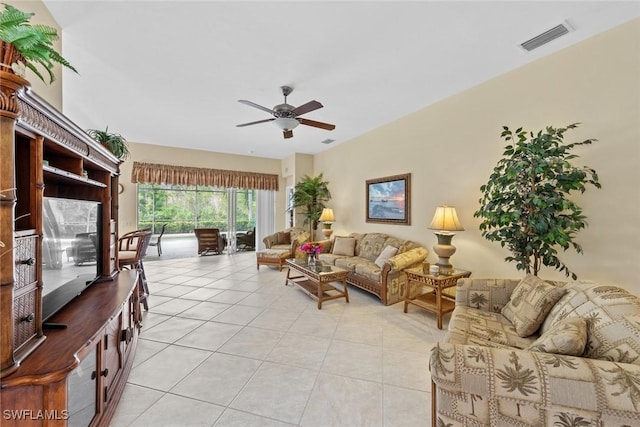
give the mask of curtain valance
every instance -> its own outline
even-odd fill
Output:
[[[279,191],[279,175],[227,170],[190,167],[170,165],[134,162],[131,179],[131,183],[160,184],[195,186],[207,186],[223,188],[236,188]]]

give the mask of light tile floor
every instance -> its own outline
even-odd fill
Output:
[[[445,334],[436,328],[436,316],[414,307],[403,313],[403,303],[385,306],[375,297],[357,288],[349,287],[350,304],[341,299],[325,302],[321,311],[317,309],[317,303],[297,287],[284,285],[286,271],[263,266],[256,270],[254,252],[147,262],[145,266],[151,294],[149,311],[145,315],[133,368],[111,426],[397,426],[430,426],[430,383],[428,363],[430,347]]]

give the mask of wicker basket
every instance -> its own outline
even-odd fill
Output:
[[[13,44],[5,42],[0,40],[0,70],[8,72],[15,74],[11,67],[12,64],[19,61],[26,64],[24,57],[18,52]]]

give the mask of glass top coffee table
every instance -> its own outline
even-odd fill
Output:
[[[321,309],[323,301],[326,301],[339,298],[344,298],[348,304],[349,300],[346,278],[347,279],[348,270],[331,265],[324,264],[318,261],[315,266],[310,266],[305,259],[298,259],[292,258],[286,260],[285,264],[288,268],[287,277],[284,285],[296,285],[313,298],[318,301],[317,309]],[[337,281],[342,283],[342,289],[333,286]]]

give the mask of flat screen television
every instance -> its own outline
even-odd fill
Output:
[[[43,197],[43,245],[42,249],[43,317],[46,327],[46,320],[72,300],[100,278],[102,273],[101,233],[102,221],[102,207],[101,202],[72,199]]]

